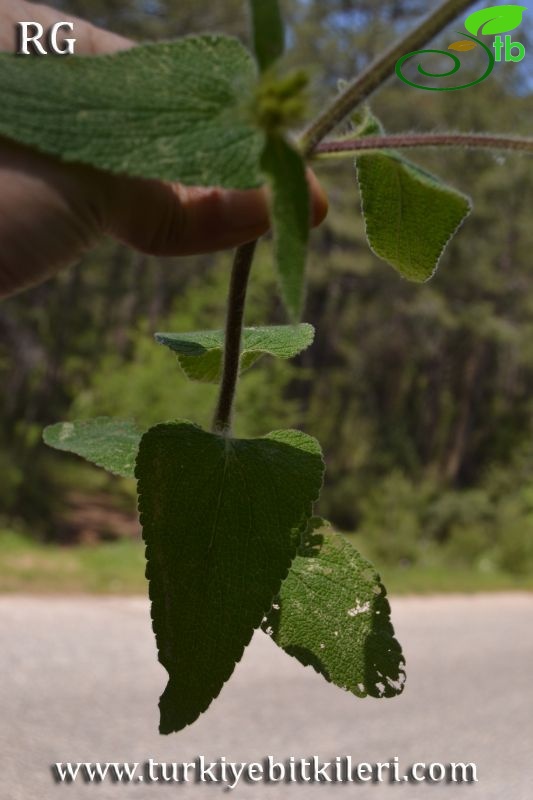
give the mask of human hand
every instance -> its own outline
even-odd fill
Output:
[[[0,137],[0,298],[43,281],[64,267],[75,262],[105,234],[109,234],[138,250],[159,256],[175,256],[209,252],[232,247],[259,237],[269,229],[268,201],[265,190],[229,191],[216,188],[200,188],[114,175],[81,165],[67,164]],[[39,22],[46,28],[66,17],[49,7],[19,0],[3,0],[0,12],[0,50],[15,51],[15,23],[24,19]],[[76,39],[76,53],[90,55],[117,51],[132,46],[132,42],[69,15],[67,19],[75,23],[74,31],[66,34]],[[313,173],[308,171],[313,203],[312,225],[320,224],[327,212],[327,199]]]

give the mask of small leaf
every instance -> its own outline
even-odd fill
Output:
[[[306,666],[310,665],[329,681],[360,697],[392,697],[401,693],[405,682],[404,659],[390,620],[390,608],[383,585],[374,567],[359,554],[345,538],[333,532],[328,523],[316,518],[311,521],[298,554],[276,600],[262,627],[279,646]]]
[[[275,258],[285,304],[293,321],[297,321],[301,315],[304,300],[305,276],[310,224],[310,199],[306,176],[305,164],[300,154],[281,137],[275,135],[268,137],[262,161],[262,166],[270,181],[272,193],[272,206]]]
[[[162,734],[180,730],[206,710],[231,675],[253,633],[267,613],[295,555],[300,535],[321,488],[323,465],[319,444],[299,431],[278,431],[258,440],[239,440],[208,433],[187,422],[158,425],[143,436],[137,461],[139,504],[146,550],[153,624],[160,661],[169,674],[169,682],[160,700]]]
[[[190,185],[208,185],[247,189],[261,184],[260,161],[265,137],[247,118],[243,110],[251,101],[258,72],[253,58],[237,40],[221,36],[189,37],[172,42],[144,45],[111,55],[68,58],[23,58],[10,54],[0,54],[0,134],[68,161],[81,162],[102,169],[141,177],[177,181]]]
[[[189,378],[197,381],[218,383],[221,377],[224,335],[224,331],[199,331],[201,332],[179,334],[169,333],[155,333],[156,340],[177,353],[180,365]],[[302,324],[295,326],[282,326],[247,328],[243,331],[240,371],[242,374],[264,355],[270,355],[283,359],[291,359],[310,346],[314,339],[314,327],[308,324]]]
[[[487,35],[494,35],[509,32],[518,28],[522,21],[523,13],[528,8],[524,6],[511,4],[507,4],[481,9],[471,14],[467,19],[465,23],[466,30],[475,36],[480,34]]]
[[[370,246],[374,253],[398,270],[402,276],[410,280],[421,282],[429,279],[434,273],[447,244],[472,210],[469,198],[456,190],[442,183],[439,179],[405,159],[394,151],[359,155],[356,159],[357,176],[360,189],[367,236]]]
[[[283,55],[285,44],[285,36],[284,25],[278,0],[250,0],[251,7],[254,49],[261,71],[265,71]]]
[[[449,45],[448,49],[450,50],[461,51],[465,52],[476,48],[477,44],[470,40],[460,40]]]
[[[355,112],[351,117],[350,121],[353,128],[353,135],[357,137],[370,136],[376,136],[384,134],[384,128],[381,122],[372,112],[368,104],[364,104],[360,110]],[[348,84],[344,81],[338,83]]]
[[[59,423],[47,427],[43,433],[43,440],[50,447],[75,454],[114,474],[126,477],[134,477],[135,461],[143,432],[131,421],[100,417],[91,420]]]

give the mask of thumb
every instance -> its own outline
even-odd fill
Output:
[[[119,239],[141,251],[160,256],[190,255],[231,248],[253,240],[264,234],[270,228],[268,195],[265,189],[242,191],[194,187],[121,177],[109,178],[109,185],[104,193],[106,200],[104,223],[107,231]],[[312,226],[320,224],[327,214],[328,204],[326,196],[314,174],[309,169],[308,176],[312,201]]]

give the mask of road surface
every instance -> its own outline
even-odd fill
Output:
[[[317,756],[323,760],[350,755],[355,763],[399,760],[402,771],[415,762],[476,762],[477,785],[389,783],[313,784],[241,783],[229,794],[241,800],[374,798],[378,800],[531,800],[533,794],[533,594],[393,599],[393,619],[408,660],[408,681],[403,696],[392,700],[361,700],[350,697],[280,651],[267,637],[258,632],[234,675],[210,710],[193,726],[176,735],[162,738],[157,733],[157,700],[165,682],[165,673],[157,662],[145,599],[0,597],[0,799],[5,800],[122,800],[178,797],[187,800],[204,800],[229,796],[218,784],[83,783],[60,785],[53,781],[51,766],[56,762],[191,761],[200,754],[212,760],[224,755],[229,761],[261,761],[270,754],[279,760]]]

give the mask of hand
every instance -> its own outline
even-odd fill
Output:
[[[269,229],[268,204],[265,190],[229,191],[213,188],[199,188],[113,175],[81,165],[69,165],[0,137],[0,298],[45,280],[63,267],[75,262],[106,233],[143,252],[163,256],[186,255],[209,252],[232,247],[259,237]],[[132,46],[130,41],[47,7],[19,0],[3,0],[0,12],[0,50],[15,51],[15,22],[25,20],[40,22],[45,28],[65,18],[76,23],[74,31],[64,34],[76,38],[76,53],[93,54],[117,51]],[[313,201],[313,225],[320,224],[327,212],[327,199],[313,173],[308,171]]]

